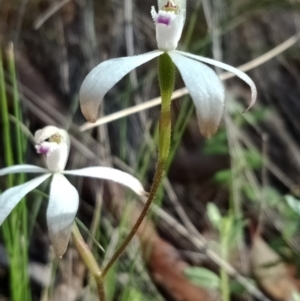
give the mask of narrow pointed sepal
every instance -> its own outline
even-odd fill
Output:
[[[200,130],[203,136],[210,137],[216,133],[223,113],[225,94],[223,85],[216,73],[206,65],[186,57],[174,51],[168,53],[172,60],[179,70],[186,87],[190,94],[195,106]]]
[[[45,173],[49,172],[48,170],[34,165],[24,164],[20,165],[16,165],[0,169],[0,176],[3,176],[8,174],[23,173]]]
[[[101,63],[96,67],[87,75],[82,84],[79,94],[81,110],[86,119],[91,122],[96,122],[98,115],[99,106],[107,92],[128,73],[137,67],[149,61],[163,53],[157,50],[148,53],[129,57],[125,57],[112,59],[105,61]]]
[[[247,84],[248,84],[251,90],[251,99],[249,104],[245,111],[248,111],[255,103],[257,96],[257,91],[255,83],[253,81],[247,74],[236,68],[224,63],[208,58],[180,51],[176,51],[179,53],[185,56],[201,62],[209,64],[220,68],[230,72],[234,74],[241,79]]]
[[[39,177],[33,179],[23,184],[10,188],[2,193],[1,195],[0,193],[0,226],[14,208],[22,199],[24,197],[31,191],[35,189],[37,187],[48,178],[52,175],[50,174],[46,174]]]
[[[102,167],[98,166],[100,167],[89,167],[81,169],[75,170],[70,170],[64,171],[64,174],[81,176],[90,177],[101,179],[111,180],[117,183],[119,183],[129,188],[139,195],[146,195],[146,193],[140,181],[136,178],[129,174],[119,170],[113,168],[107,167]]]
[[[79,201],[79,197],[78,193],[76,189],[65,177],[65,176],[59,173],[55,173],[52,180],[50,189],[49,202],[47,210],[47,221],[49,234],[52,245],[57,256],[61,258],[65,252],[68,244],[74,220],[78,209]]]

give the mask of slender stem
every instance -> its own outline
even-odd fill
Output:
[[[164,172],[170,148],[171,132],[171,112],[170,114],[171,96],[174,88],[175,74],[175,66],[167,53],[163,53],[158,59],[158,75],[162,101],[159,128],[159,145],[158,160],[154,177],[148,198],[138,218],[133,227],[122,243],[115,252],[108,263],[103,269],[102,274],[103,279],[107,273],[125,249],[130,242],[141,225],[151,205],[154,200],[162,179]]]
[[[221,285],[222,301],[229,301],[230,299],[229,281],[229,278],[227,273],[225,269],[221,268],[220,275],[221,281]],[[222,259],[226,260],[225,258]]]
[[[141,213],[133,227],[122,243],[118,248],[111,258],[107,264],[103,269],[102,276],[105,277],[105,276],[108,272],[112,266],[123,252],[134,236],[140,226],[148,211],[153,201],[161,181],[166,162],[164,161],[159,161],[157,164],[156,170],[153,183],[150,192],[149,196],[146,203],[145,204]]]
[[[100,301],[104,301],[106,300],[103,282],[103,275],[91,251],[88,246],[85,242],[76,224],[74,223],[72,230],[73,235],[76,247],[82,259],[94,278],[96,282],[98,291],[99,299]]]
[[[231,218],[225,217],[227,218],[223,218],[223,221],[222,226],[220,229],[221,250],[221,255],[223,260],[227,261],[228,257],[228,240],[230,232],[232,228]],[[230,299],[229,278],[227,271],[222,267],[221,268],[220,272],[221,284],[221,289],[222,301],[229,301]]]

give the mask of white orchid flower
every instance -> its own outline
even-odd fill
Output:
[[[161,55],[166,52],[177,67],[190,94],[195,106],[201,133],[205,136],[209,137],[215,133],[219,125],[223,112],[225,95],[223,85],[219,78],[214,71],[204,64],[213,65],[233,73],[249,85],[251,89],[251,101],[248,109],[254,104],[257,96],[256,86],[249,76],[243,72],[233,67],[215,60],[176,50],[184,26],[186,11],[186,0],[158,0],[158,14],[153,6],[151,12],[156,28],[156,38],[159,49],[145,54],[135,56],[113,59],[102,62],[89,73],[83,82],[80,92],[80,100],[82,112],[88,121],[95,122],[97,118],[99,106],[106,93],[120,80],[131,71],[137,67]]]
[[[65,253],[69,239],[74,219],[78,209],[79,201],[79,195],[77,190],[67,179],[64,175],[73,175],[111,180],[126,186],[133,190],[137,195],[145,195],[143,187],[139,180],[128,174],[119,170],[107,167],[99,167],[97,166],[74,170],[64,170],[68,158],[70,146],[70,139],[67,132],[54,126],[48,126],[36,132],[35,135],[36,148],[38,153],[45,155],[47,169],[32,165],[17,165],[5,168],[0,170],[0,176],[17,173],[41,173],[44,174],[31,180],[23,184],[8,189],[0,195],[0,226],[6,218],[23,197],[36,188],[47,179],[53,175],[50,187],[49,202],[47,212],[47,221],[50,238],[56,254],[60,257]]]

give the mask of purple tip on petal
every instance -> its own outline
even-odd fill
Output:
[[[49,154],[51,151],[51,147],[44,145],[36,145],[35,147],[37,151],[38,154],[50,155]]]
[[[160,24],[162,24],[169,25],[171,20],[171,17],[163,15],[159,15],[157,19],[157,23]]]

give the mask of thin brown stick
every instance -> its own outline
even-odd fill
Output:
[[[61,8],[69,2],[72,0],[64,0],[59,3],[53,3],[42,15],[38,17],[34,23],[34,29],[37,30],[52,16]]]

